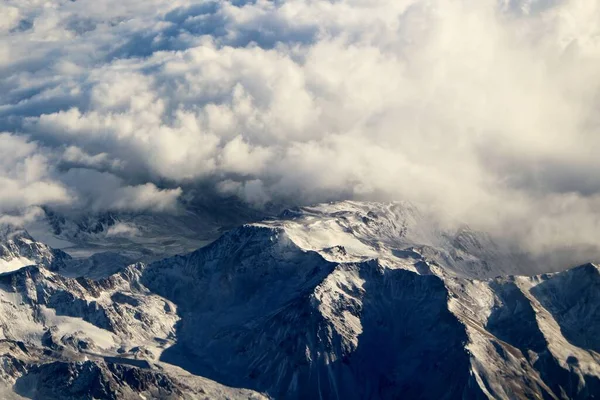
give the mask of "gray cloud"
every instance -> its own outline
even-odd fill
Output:
[[[0,128],[32,161],[8,158],[3,165],[4,184],[19,196],[1,196],[0,207],[8,212],[18,205],[36,206],[57,203],[105,209],[169,210],[196,187],[210,187],[217,196],[237,196],[257,208],[269,204],[301,204],[348,198],[384,200],[403,199],[423,204],[450,220],[458,220],[518,240],[537,253],[559,246],[595,247],[600,230],[599,132],[600,46],[600,7],[595,0],[482,0],[350,0],[335,2],[302,0],[241,2],[211,1],[204,2],[152,0],[53,1],[43,8],[36,0],[8,0],[0,14]]]

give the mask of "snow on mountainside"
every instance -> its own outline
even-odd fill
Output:
[[[62,373],[81,383],[71,398],[124,398],[138,392],[149,398],[215,397],[260,397],[259,391],[275,398],[297,399],[482,398],[514,399],[519,398],[593,398],[600,393],[600,269],[592,263],[558,273],[527,276],[508,275],[518,271],[529,274],[536,269],[523,256],[513,255],[486,235],[465,228],[449,233],[409,204],[342,202],[285,211],[280,217],[238,227],[197,251],[147,264],[117,265],[112,254],[54,269],[39,265],[0,275],[0,300],[4,353],[0,378],[11,391],[27,397],[26,388],[36,387],[33,398],[53,398],[66,386]]]
[[[484,278],[510,274],[534,274],[541,269],[533,263],[524,254],[516,254],[513,250],[494,242],[487,234],[474,231],[465,226],[457,230],[449,230],[441,226],[431,215],[425,214],[409,203],[347,202],[325,204],[285,211],[279,218],[263,222],[265,226],[281,227],[298,246],[304,249],[317,251],[327,259],[341,262],[352,260],[356,261],[374,258],[391,265],[404,264],[407,269],[416,270],[410,261],[415,258],[428,260],[432,263],[442,265],[447,272],[462,276]],[[344,246],[344,255],[339,252],[334,246]]]
[[[60,250],[55,250],[44,244],[36,241],[24,230],[15,228],[10,225],[0,226],[0,273],[14,271],[28,265],[40,264],[49,269],[54,270],[63,267],[72,257]]]

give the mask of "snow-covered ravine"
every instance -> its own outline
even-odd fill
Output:
[[[12,248],[11,257],[30,257],[36,265],[0,275],[0,313],[4,353],[0,376],[8,391],[35,398],[51,398],[66,387],[63,379],[52,380],[53,375],[66,373],[71,381],[101,380],[103,390],[78,386],[82,392],[68,392],[68,398],[178,398],[261,397],[262,392],[273,398],[299,399],[476,398],[590,398],[600,392],[600,269],[592,263],[557,273],[512,275],[528,264],[496,243],[487,235],[464,228],[449,233],[410,204],[343,202],[285,211],[280,217],[237,227],[202,249],[148,264],[121,265],[117,255],[96,256],[90,260],[73,260],[39,243],[23,232],[5,239],[4,248]],[[37,248],[45,257],[29,252]]]

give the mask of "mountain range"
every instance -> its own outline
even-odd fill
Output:
[[[278,216],[220,231],[215,224],[203,229],[219,237],[203,237],[203,247],[177,255],[160,251],[162,240],[144,239],[147,232],[170,232],[166,218],[147,227],[140,216],[128,225],[138,230],[126,249],[99,240],[98,234],[125,222],[118,216],[87,218],[88,224],[76,224],[59,215],[47,213],[52,230],[43,237],[94,242],[90,253],[54,249],[23,229],[4,227],[0,233],[0,390],[3,398],[65,399],[219,398],[330,399],[579,399],[600,397],[600,267],[591,263],[557,272],[547,272],[543,264],[467,226],[449,229],[411,204],[343,201],[287,210]],[[172,241],[183,228],[171,219]],[[188,233],[203,230],[187,221]],[[152,249],[144,251],[144,244],[152,242]]]

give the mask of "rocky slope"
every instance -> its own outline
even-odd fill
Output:
[[[135,264],[101,275],[72,277],[73,264],[53,270],[41,264],[0,275],[0,304],[5,351],[1,377],[9,393],[36,398],[59,398],[68,380],[84,391],[68,393],[72,398],[123,398],[140,394],[147,398],[260,397],[262,392],[274,398],[297,399],[311,398],[340,399],[443,398],[553,399],[594,398],[600,394],[600,269],[592,263],[558,273],[519,276],[512,273],[536,271],[522,255],[514,255],[484,234],[465,229],[447,232],[410,205],[344,202],[286,211],[281,217],[233,229],[209,245],[194,252],[147,264]],[[87,265],[83,271],[102,269],[102,260]],[[56,374],[70,376],[69,380],[51,378]]]

